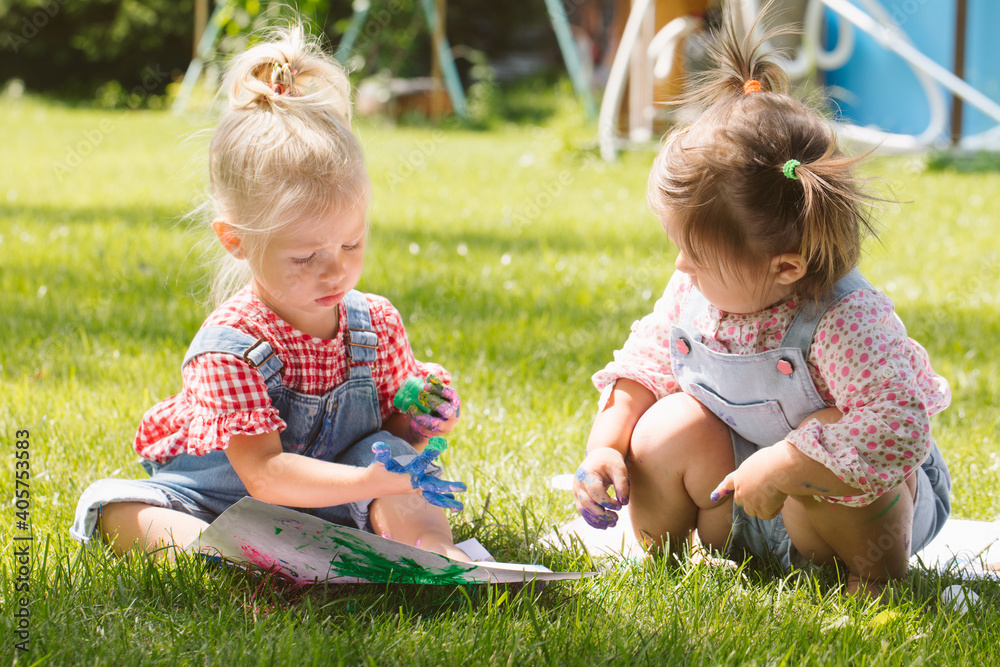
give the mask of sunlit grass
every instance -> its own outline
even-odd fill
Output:
[[[97,477],[142,475],[130,443],[146,408],[179,390],[181,356],[206,313],[206,231],[185,219],[204,192],[204,126],[160,112],[118,114],[63,109],[28,100],[0,104],[7,139],[0,144],[0,435],[7,444],[17,429],[30,430],[35,557],[32,655],[18,660],[63,663],[145,664],[155,662],[239,664],[317,662],[680,664],[758,663],[873,664],[996,662],[1000,593],[993,584],[976,584],[987,605],[973,616],[938,613],[939,576],[916,571],[889,614],[840,597],[829,572],[788,578],[697,565],[614,568],[599,579],[550,586],[540,593],[468,588],[360,587],[289,591],[251,576],[184,561],[173,567],[110,559],[98,549],[80,550],[66,534],[78,494]],[[589,378],[624,340],[632,322],[650,310],[672,270],[673,250],[643,202],[650,153],[633,153],[608,166],[583,149],[591,135],[573,113],[559,110],[538,126],[497,124],[489,131],[360,125],[374,184],[372,239],[360,288],[387,296],[403,314],[416,355],[448,366],[464,401],[463,419],[444,457],[451,476],[469,482],[465,512],[454,520],[457,538],[478,537],[499,558],[581,569],[589,564],[577,550],[561,553],[538,547],[535,539],[574,515],[568,495],[548,488],[549,477],[576,469],[597,401]],[[1000,515],[998,439],[1000,394],[1000,173],[927,172],[919,161],[897,159],[872,165],[905,204],[885,207],[881,243],[871,245],[861,268],[893,298],[910,334],[927,348],[936,369],[953,383],[953,406],[935,420],[935,435],[953,471],[954,516],[992,521]],[[2,567],[5,637],[11,637],[12,543],[5,538]],[[7,455],[3,470],[13,479],[13,456]],[[8,502],[3,530],[12,525],[13,508]],[[15,655],[9,640],[0,655]]]

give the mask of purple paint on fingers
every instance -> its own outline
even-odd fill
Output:
[[[599,486],[603,489],[606,496],[609,488],[614,490],[615,494],[614,498],[603,499],[599,501],[595,499],[600,505],[606,509],[619,510],[627,501],[623,501],[619,496],[618,491],[613,485],[604,483],[604,480],[595,474],[581,467],[576,471],[575,476],[576,480],[586,487]]]
[[[608,498],[607,500],[603,500],[599,503],[601,507],[607,510],[620,510],[622,507],[622,503],[616,498]]]
[[[431,373],[425,379],[413,376],[406,379],[394,398],[394,406],[402,412],[410,415],[413,429],[425,437],[438,435],[447,421],[459,417],[461,402],[457,392]]]
[[[612,512],[607,512],[603,514],[598,514],[585,509],[580,512],[587,524],[595,528],[603,530],[608,528],[613,527],[617,524],[618,516]]]
[[[720,493],[714,490],[710,496],[711,502],[716,503],[728,496],[732,495],[735,491],[728,489]]]

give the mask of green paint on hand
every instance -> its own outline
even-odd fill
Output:
[[[421,399],[421,393],[424,392],[425,380],[415,376],[409,376],[404,382],[397,392],[394,398],[394,406],[399,410],[404,413],[408,412],[411,407],[423,414],[431,414],[431,409]]]

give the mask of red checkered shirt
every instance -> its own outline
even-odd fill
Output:
[[[224,353],[205,353],[192,360],[182,370],[183,388],[181,393],[156,404],[143,416],[134,444],[136,451],[145,458],[160,462],[182,453],[201,455],[226,448],[233,434],[254,435],[283,430],[286,425],[272,405],[262,376],[240,357]],[[292,328],[258,299],[248,286],[208,316],[203,325],[228,325],[252,336],[268,340],[283,364],[282,383],[289,388],[302,394],[321,395],[346,381],[348,375],[345,342],[346,308],[340,303],[339,331],[332,340],[319,339]],[[392,404],[392,398],[408,376],[433,373],[450,383],[450,374],[438,365],[415,361],[399,312],[384,297],[365,293],[379,345],[372,370],[383,420],[397,411]]]

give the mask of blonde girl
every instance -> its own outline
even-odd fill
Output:
[[[274,504],[303,508],[329,520],[369,530],[457,558],[466,558],[454,545],[443,509],[429,504],[421,493],[465,490],[463,485],[426,477],[425,472],[441,475],[437,465],[408,475],[391,472],[374,460],[373,445],[382,441],[400,464],[413,459],[431,436],[448,433],[458,419],[459,399],[444,368],[415,361],[399,313],[385,298],[355,290],[361,274],[368,232],[366,212],[371,191],[360,144],[351,130],[350,86],[344,70],[306,37],[302,28],[293,26],[233,59],[223,82],[230,103],[212,137],[210,147],[210,202],[213,230],[226,253],[215,284],[218,306],[196,335],[184,359],[182,392],[155,405],[143,416],[134,445],[151,477],[139,480],[104,479],[92,484],[80,498],[72,534],[84,543],[98,536],[120,553],[135,547],[148,551],[189,544],[218,515],[246,494]],[[430,376],[426,389],[433,394],[434,412],[410,416],[393,407],[393,396],[409,376]],[[442,496],[426,493],[441,504]]]
[[[697,97],[704,109],[691,125],[672,132],[655,161],[648,181],[648,201],[678,252],[673,275],[652,313],[635,324],[622,350],[592,379],[603,395],[575,483],[577,509],[595,527],[613,526],[622,505],[628,503],[635,535],[647,544],[677,549],[696,529],[702,543],[739,559],[746,554],[772,558],[785,568],[840,559],[849,570],[848,589],[878,592],[887,580],[904,576],[909,558],[938,532],[949,512],[950,475],[931,435],[930,417],[950,404],[949,384],[932,370],[925,349],[909,338],[888,297],[873,288],[856,268],[872,202],[853,173],[857,162],[842,153],[830,126],[819,114],[788,95],[782,69],[761,56],[760,47],[738,38],[730,20],[718,38],[718,69]]]

